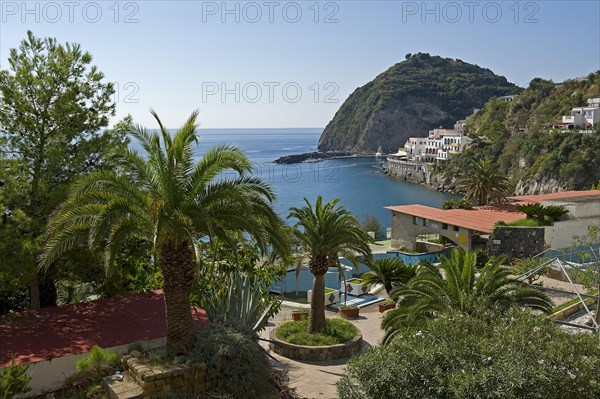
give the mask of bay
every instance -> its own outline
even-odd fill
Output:
[[[383,207],[396,205],[417,204],[440,207],[445,200],[459,198],[454,195],[434,191],[420,185],[395,180],[382,173],[380,166],[384,159],[366,158],[352,158],[328,160],[319,162],[284,165],[273,164],[274,160],[283,156],[315,151],[323,128],[251,129],[199,129],[200,141],[195,154],[199,157],[214,146],[224,144],[235,145],[244,151],[253,164],[253,175],[260,177],[271,184],[278,197],[273,207],[282,218],[286,218],[290,207],[299,207],[304,205],[304,197],[313,203],[320,194],[326,200],[340,198],[342,204],[361,220],[368,214],[374,215],[380,222],[384,228],[391,226],[391,213]],[[133,143],[134,149],[138,147]]]

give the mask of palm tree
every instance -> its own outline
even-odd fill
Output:
[[[387,258],[383,259],[378,259],[368,265],[371,270],[365,273],[360,277],[371,284],[383,284],[384,288],[389,296],[394,287],[399,285],[406,284],[416,273],[416,266],[406,266],[402,260],[398,258]]]
[[[508,179],[499,169],[498,164],[490,161],[488,158],[473,165],[459,177],[458,187],[465,192],[465,199],[468,200],[476,198],[480,206],[490,203],[502,202],[511,191]]]
[[[277,251],[285,251],[287,241],[283,232],[283,222],[274,212],[271,206],[274,196],[272,189],[261,180],[247,175],[251,170],[251,164],[240,150],[232,146],[219,146],[209,150],[198,162],[194,160],[193,149],[198,140],[196,119],[199,112],[194,111],[181,129],[172,137],[155,112],[150,111],[160,127],[159,134],[137,126],[131,133],[145,151],[145,157],[130,149],[124,149],[117,154],[121,167],[118,171],[92,173],[81,177],[74,183],[66,200],[50,219],[44,252],[40,263],[46,267],[57,261],[66,250],[80,244],[102,249],[107,270],[114,266],[121,248],[129,239],[144,240],[153,244],[153,258],[163,273],[167,331],[167,351],[170,355],[188,352],[193,346],[195,338],[190,307],[190,291],[198,271],[200,255],[200,243],[216,239],[235,245],[234,240],[245,234],[253,237],[261,249],[266,250],[271,246]],[[234,170],[237,176],[224,178],[223,172]]]
[[[325,330],[325,309],[324,302],[325,290],[324,275],[330,267],[336,267],[340,255],[344,256],[354,264],[358,264],[359,258],[370,258],[371,254],[369,244],[373,241],[361,227],[357,219],[346,209],[342,205],[338,206],[339,198],[323,204],[322,196],[318,196],[314,209],[305,197],[306,206],[301,208],[291,208],[288,218],[294,218],[298,220],[293,227],[294,237],[298,245],[309,259],[309,269],[314,276],[311,305],[311,312],[308,329],[309,333],[321,332]]]
[[[435,317],[445,312],[454,311],[469,315],[477,315],[490,309],[498,309],[503,311],[513,306],[528,307],[548,313],[552,310],[552,303],[546,295],[538,290],[528,287],[510,275],[510,269],[502,265],[504,258],[493,258],[482,268],[477,278],[476,274],[477,252],[455,248],[449,258],[442,257],[439,268],[431,264],[419,265],[416,276],[405,285],[392,290],[391,297],[399,302],[397,308],[388,312],[381,325],[387,331],[383,342],[387,342],[400,331],[403,326],[427,318]]]

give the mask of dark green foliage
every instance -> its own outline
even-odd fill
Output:
[[[538,225],[549,225],[561,219],[565,215],[569,213],[568,209],[564,206],[560,205],[550,205],[546,206],[536,203],[530,203],[528,204],[520,204],[516,206],[516,210],[526,214],[528,219],[532,219],[538,222]]]
[[[19,48],[10,50],[6,69],[0,70],[0,180],[5,183],[0,193],[0,212],[2,216],[0,233],[0,258],[4,260],[1,273],[10,276],[0,284],[0,301],[11,302],[29,287],[32,307],[55,305],[55,281],[63,277],[80,279],[71,273],[79,269],[50,268],[45,275],[36,274],[36,264],[47,219],[55,206],[65,198],[67,186],[77,174],[110,167],[110,151],[126,144],[127,139],[121,130],[103,131],[115,109],[112,97],[114,91],[112,83],[105,82],[103,74],[92,64],[92,56],[76,44],[58,44],[54,38],[38,38],[28,31],[27,36],[20,44]],[[90,265],[90,259],[71,256],[71,264]],[[27,304],[17,303],[9,308],[16,311]]]
[[[191,300],[194,305],[206,310],[217,303],[223,304],[232,288],[230,283],[241,275],[247,275],[247,279],[244,283],[245,288],[241,290],[261,291],[261,301],[265,307],[271,307],[276,314],[279,309],[279,301],[268,294],[268,288],[286,272],[283,263],[275,264],[271,261],[261,258],[260,249],[250,240],[245,241],[239,247],[233,248],[229,245],[218,240],[214,240],[206,251],[205,256],[201,258],[202,273],[198,275],[192,290]],[[261,282],[257,285],[253,282]]]
[[[370,271],[365,273],[360,277],[370,284],[383,284],[386,291],[389,295],[393,288],[407,283],[416,273],[417,267],[411,265],[407,266],[400,258],[386,258],[384,259],[378,259],[368,264]]]
[[[195,347],[191,355],[192,361],[206,363],[208,378],[214,379],[218,385],[208,394],[235,399],[257,398],[266,397],[276,391],[280,391],[281,387],[275,373],[267,359],[264,351],[256,340],[256,336],[242,333],[232,328],[219,324],[211,323],[199,332]]]
[[[508,179],[506,175],[500,171],[497,164],[486,158],[477,162],[473,162],[459,175],[458,184],[459,189],[465,192],[465,200],[469,201],[475,199],[479,205],[495,204],[505,202],[508,195],[512,192]]]
[[[17,365],[13,355],[10,365],[4,369],[0,371],[0,399],[10,399],[15,395],[19,395],[24,394],[30,391],[29,383],[32,377],[26,373],[29,367],[27,364]]]
[[[472,209],[473,207],[471,202],[465,199],[452,199],[454,200],[449,200],[445,201],[442,205],[442,209],[446,210],[453,209]]]
[[[541,227],[546,225],[550,225],[552,223],[547,223],[544,221],[540,221],[536,219],[524,218],[504,225],[518,227]]]
[[[513,273],[518,276],[524,275],[527,280],[528,284],[532,284],[536,281],[549,270],[550,270],[550,266],[540,267],[545,259],[535,258],[525,258],[521,259],[513,259],[511,269]],[[539,268],[538,271],[533,272],[534,270]]]
[[[325,291],[324,275],[330,267],[339,267],[339,257],[343,256],[355,266],[360,262],[368,262],[371,257],[371,251],[369,246],[373,241],[360,226],[358,220],[343,206],[339,204],[340,198],[324,203],[323,198],[319,195],[314,206],[305,198],[306,206],[300,208],[294,207],[290,209],[288,219],[296,219],[293,229],[294,244],[300,249],[303,256],[309,259],[309,269],[314,276],[312,293],[310,321],[307,328],[310,333],[321,332],[326,328],[325,321],[325,305],[323,300]]]
[[[417,53],[390,68],[365,85],[356,89],[342,105],[324,131],[319,144],[319,151],[376,149],[379,144],[387,151],[394,151],[398,148],[391,148],[388,140],[381,139],[381,143],[371,137],[365,138],[364,133],[369,123],[378,112],[383,111],[391,113],[408,109],[415,103],[420,103],[437,111],[438,117],[428,120],[421,118],[412,121],[424,133],[429,129],[442,125],[447,126],[472,113],[474,108],[479,108],[491,97],[518,93],[520,89],[507,81],[504,77],[498,76],[488,69],[456,60],[434,56],[424,53]]]
[[[506,311],[512,307],[527,307],[548,313],[552,308],[552,302],[543,292],[526,286],[512,277],[510,269],[503,266],[504,258],[490,258],[476,277],[478,253],[455,248],[449,258],[442,256],[439,267],[429,264],[424,264],[419,267],[416,275],[405,285],[394,289],[389,297],[398,301],[397,308],[389,311],[382,322],[382,327],[386,332],[384,342],[388,342],[395,336],[402,333],[402,329],[409,324],[418,324],[427,319],[441,317],[446,313],[458,312],[466,315],[479,316],[491,310]]]
[[[94,345],[89,353],[84,357],[77,361],[76,367],[77,371],[76,379],[86,379],[86,378],[93,382],[97,383],[101,381],[102,377],[113,373],[119,365],[121,356],[117,353],[113,351],[104,350],[97,345]]]
[[[489,159],[498,163],[500,171],[511,177],[515,182],[520,181],[525,185],[529,182],[552,179],[556,180],[566,189],[576,190],[587,189],[600,180],[600,134],[584,134],[571,131],[551,131],[551,126],[564,115],[568,115],[572,107],[585,106],[589,97],[600,94],[600,72],[595,72],[586,79],[566,81],[559,85],[540,79],[534,79],[527,90],[523,91],[513,102],[505,102],[495,99],[490,100],[481,111],[469,120],[467,127],[469,135],[476,139],[470,148],[438,167],[447,176],[455,176],[467,169],[473,160]]]
[[[364,218],[361,226],[366,232],[370,232],[370,231],[375,233],[375,239],[381,238],[383,231],[382,225],[378,219],[373,214],[367,213]]]
[[[504,399],[508,398],[531,399],[600,398],[600,348],[595,337],[588,334],[572,334],[553,326],[551,322],[522,310],[514,310],[502,317],[492,315],[484,320],[454,313],[442,318],[428,321],[418,327],[405,327],[389,345],[370,348],[364,355],[350,359],[346,375],[338,384],[339,399]]]
[[[326,330],[322,333],[307,333],[309,319],[304,319],[297,321],[291,321],[281,324],[276,331],[276,337],[282,340],[293,344],[310,346],[333,345],[342,343],[352,340],[356,334],[356,330],[352,324],[340,318],[328,318],[326,321]]]
[[[48,268],[70,250],[83,247],[104,254],[104,264],[108,272],[121,266],[118,261],[132,242],[139,243],[141,248],[151,248],[154,261],[162,273],[168,322],[167,346],[169,354],[184,353],[191,349],[195,338],[189,306],[189,298],[201,255],[211,243],[224,242],[232,249],[246,237],[251,237],[262,255],[286,255],[288,250],[283,221],[275,214],[271,206],[275,196],[270,186],[260,179],[249,176],[251,164],[240,150],[232,146],[218,146],[205,153],[201,159],[195,159],[194,148],[199,138],[196,121],[198,113],[194,111],[179,131],[173,135],[164,126],[155,112],[151,112],[160,128],[160,132],[150,132],[138,125],[131,132],[145,152],[145,156],[124,147],[115,155],[122,166],[111,171],[99,171],[80,176],[71,187],[67,198],[50,220],[46,234],[46,246],[39,263]],[[231,178],[219,179],[221,173],[234,170],[237,175]],[[180,300],[170,300],[179,295]]]
[[[549,206],[545,206],[545,216],[548,218],[553,222],[559,221],[561,218],[569,213],[568,209],[564,206],[560,205],[547,205]]]
[[[544,206],[538,203],[532,203],[528,204],[520,204],[516,206],[516,210],[526,214],[528,218],[543,221],[545,216]]]

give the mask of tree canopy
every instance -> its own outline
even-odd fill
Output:
[[[9,247],[0,245],[4,268],[1,273],[9,273],[21,292],[24,284],[29,284],[29,293],[32,307],[55,304],[55,270],[50,270],[44,275],[37,275],[36,263],[46,222],[53,208],[64,199],[66,188],[78,174],[108,167],[109,159],[107,151],[126,144],[125,136],[119,130],[103,131],[116,108],[111,98],[114,92],[112,83],[105,82],[104,75],[92,64],[92,56],[77,44],[59,44],[54,38],[39,38],[29,31],[19,47],[10,50],[7,69],[0,70],[0,178],[7,185],[1,200],[3,219],[0,228],[1,241],[14,243]],[[38,282],[42,283],[41,299]],[[17,275],[9,270],[19,269]],[[2,291],[0,297],[9,295]]]

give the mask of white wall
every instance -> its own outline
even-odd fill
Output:
[[[583,236],[587,234],[588,226],[600,223],[600,221],[596,218],[588,218],[584,219],[570,220],[555,222],[553,226],[549,226],[545,227],[545,241],[546,245],[556,249],[560,249],[572,247],[574,245],[573,240],[573,235]]]
[[[65,356],[46,361],[31,363],[27,372],[32,378],[29,385],[33,390],[25,396],[27,397],[37,395],[55,390],[63,386],[67,378],[75,374],[77,361],[87,355],[87,353],[81,353],[81,354]],[[141,345],[145,348],[154,348],[166,345],[166,337],[145,341],[140,341]],[[126,354],[129,344],[103,349],[114,351],[122,354]]]
[[[541,201],[540,203],[545,206],[550,205],[562,205],[566,207],[569,211],[569,216],[576,219],[593,218],[597,219],[595,221],[600,221],[600,201],[595,201],[575,203],[567,201],[555,200],[549,201]]]

